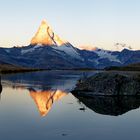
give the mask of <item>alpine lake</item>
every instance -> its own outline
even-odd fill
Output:
[[[11,74],[2,74],[1,77],[0,112],[0,139],[3,140],[47,140],[85,140],[89,139],[94,140],[138,140],[140,139],[140,108],[139,110],[140,102],[140,97],[109,97],[99,96],[91,98],[84,98],[76,96],[71,92],[75,87],[79,79],[93,75],[100,71],[61,71],[55,70],[53,71],[49,71],[31,72]]]

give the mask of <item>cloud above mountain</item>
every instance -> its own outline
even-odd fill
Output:
[[[82,45],[80,46],[76,47],[80,49],[81,50],[85,50],[94,51],[98,48],[91,45]]]

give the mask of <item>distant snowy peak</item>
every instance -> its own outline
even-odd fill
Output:
[[[65,42],[60,39],[58,35],[55,34],[49,25],[46,21],[47,20],[43,20],[37,32],[34,37],[33,37],[31,41],[31,45],[35,45],[39,44],[46,45],[51,45],[60,46],[64,44]]]
[[[112,51],[105,50],[99,49],[98,49],[94,51],[99,57],[99,59],[109,59],[107,60],[116,62],[121,63],[121,62],[117,57],[117,55],[114,55]]]

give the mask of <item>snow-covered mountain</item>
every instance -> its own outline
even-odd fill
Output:
[[[20,47],[6,48],[0,48],[0,59],[1,61],[6,63],[11,64],[18,66],[33,68],[50,69],[71,69],[92,68],[103,68],[111,66],[121,66],[129,64],[134,63],[140,62],[140,51],[134,51],[125,49],[120,52],[118,51],[108,51],[100,49],[96,49],[91,51],[89,50],[81,50],[75,47],[68,42],[64,41],[57,36],[53,31],[46,21],[42,21],[42,22],[37,32],[33,38],[32,37],[31,42],[29,46]]]

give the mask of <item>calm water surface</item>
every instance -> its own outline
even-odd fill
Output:
[[[140,110],[139,108],[140,104],[140,99],[135,97],[131,98],[110,98],[112,97],[105,98],[101,97],[93,98],[92,99],[79,97],[74,96],[71,92],[75,85],[78,79],[82,77],[88,77],[96,72],[88,72],[56,71],[51,71],[49,72],[38,72],[17,74],[3,75],[1,80],[2,86],[1,98],[0,103],[0,139],[5,140],[38,140],[42,139],[57,140],[61,139],[70,140],[77,140],[75,139],[84,140],[88,139],[95,140],[103,140],[101,139],[110,140],[125,140],[140,140]]]

